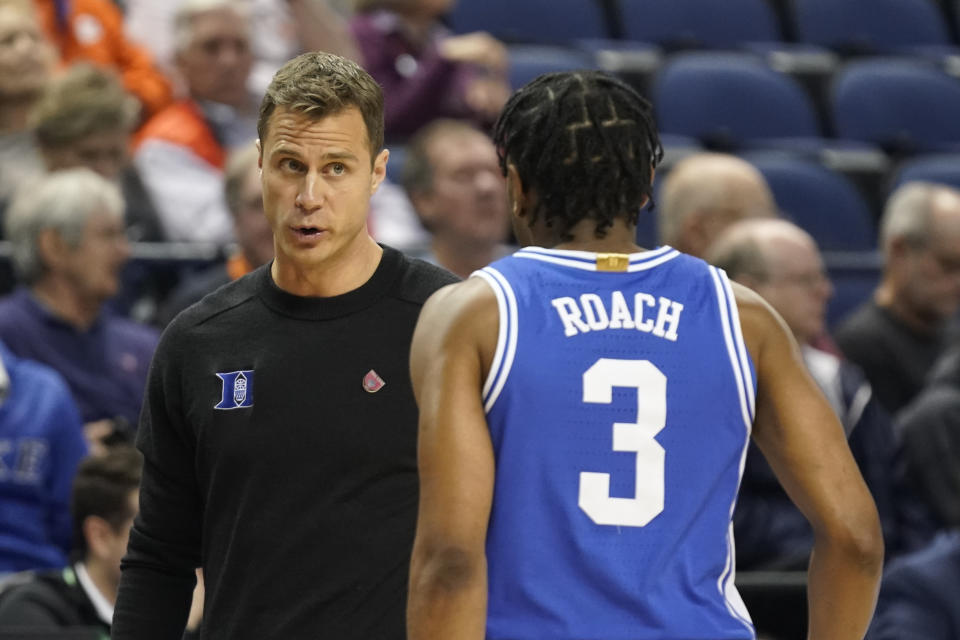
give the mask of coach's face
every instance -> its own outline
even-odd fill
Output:
[[[351,107],[319,119],[279,107],[269,118],[265,140],[258,141],[262,174],[264,210],[273,230],[277,269],[304,272],[341,265],[359,255],[369,239],[366,222],[370,198],[384,178],[388,152],[384,149],[372,160],[365,123],[359,109]]]

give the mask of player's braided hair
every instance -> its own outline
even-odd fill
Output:
[[[596,236],[603,237],[615,218],[621,216],[634,225],[645,199],[652,198],[652,171],[662,158],[663,152],[655,126],[650,103],[624,82],[599,71],[545,73],[514,93],[508,101],[495,126],[493,135],[504,174],[508,163],[515,165],[525,190],[533,189],[538,197],[537,209],[532,212],[531,221],[542,215],[562,240],[570,240],[569,230],[584,217],[596,220]]]

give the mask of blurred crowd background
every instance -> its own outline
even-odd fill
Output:
[[[255,126],[259,101],[276,68],[304,50],[331,51],[360,62],[384,88],[388,177],[371,202],[369,229],[377,240],[463,276],[514,250],[501,167],[487,132],[510,92],[543,72],[587,68],[618,74],[652,101],[666,154],[655,178],[655,199],[641,216],[637,242],[648,249],[665,243],[715,263],[776,307],[797,339],[811,374],[836,410],[882,517],[888,566],[870,639],[960,639],[960,343],[957,331],[960,269],[960,1],[943,0],[0,0],[0,639],[12,628],[86,628],[98,638],[108,633],[126,536],[135,513],[140,457],[132,447],[146,375],[159,333],[176,314],[218,287],[271,261],[272,235],[262,211]],[[757,451],[750,449],[734,519],[740,588],[763,639],[805,638],[805,581],[813,534]],[[201,621],[202,582],[190,626]]]

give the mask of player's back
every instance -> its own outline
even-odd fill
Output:
[[[483,393],[496,459],[496,482],[487,542],[489,589],[487,636],[490,640],[564,639],[745,639],[755,637],[748,615],[734,586],[731,515],[748,443],[755,387],[749,358],[741,338],[735,303],[725,275],[701,261],[667,248],[624,256],[528,248],[477,273],[493,287],[500,305],[500,332],[496,355]]]

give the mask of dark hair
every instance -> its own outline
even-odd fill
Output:
[[[652,172],[662,158],[663,152],[654,123],[651,104],[624,82],[604,73],[593,71],[545,73],[514,93],[507,102],[495,126],[493,136],[505,176],[508,164],[515,165],[525,191],[533,188],[538,198],[538,207],[532,214],[531,223],[542,213],[547,224],[564,240],[570,240],[569,229],[585,217],[596,220],[596,237],[603,237],[615,218],[623,215],[630,224],[635,224],[644,201],[652,198]]]
[[[130,446],[118,446],[108,450],[105,454],[86,458],[80,464],[74,480],[71,499],[71,511],[73,526],[73,542],[74,554],[77,559],[82,559],[88,552],[87,542],[83,533],[83,524],[88,517],[97,516],[108,522],[115,530],[119,530],[129,518],[133,517],[129,503],[129,493],[139,488],[142,469],[142,458],[140,453]]]
[[[358,108],[366,125],[368,142],[372,161],[383,147],[384,127],[383,113],[384,107],[382,90],[369,74],[354,62],[333,54],[321,52],[308,52],[290,60],[276,73],[268,87],[261,103],[257,125],[258,136],[262,143],[266,141],[269,117],[279,107],[305,114],[318,119],[340,112],[350,107]]]

